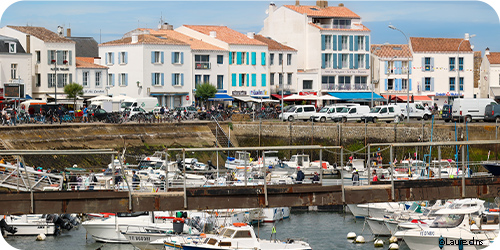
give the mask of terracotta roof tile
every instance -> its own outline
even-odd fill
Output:
[[[330,7],[322,8],[315,6],[306,6],[284,5],[284,7],[288,8],[302,14],[307,14],[307,16],[316,17],[335,17],[356,18],[360,18],[360,16],[356,14],[352,11],[349,9],[345,7]]]
[[[229,44],[253,45],[267,45],[255,39],[252,39],[241,33],[231,29],[226,26],[215,26],[193,25],[183,25],[186,27],[209,36],[211,31],[216,31],[216,38]]]
[[[141,34],[143,35],[138,35],[138,40],[137,44],[150,44],[171,45],[189,45],[181,41],[167,37],[168,38],[159,38],[152,35],[146,34]],[[103,43],[98,46],[109,45],[117,45],[132,44],[132,38],[130,37],[127,37],[120,39]]]
[[[268,50],[271,51],[282,51],[280,50],[287,51],[297,51],[297,50],[293,48],[282,44],[270,38],[265,37],[261,35],[255,35],[254,37],[255,39],[267,44],[268,46]]]
[[[352,26],[356,26],[358,28],[352,29],[346,29],[328,28],[324,28],[318,25],[313,23],[309,23],[309,25],[313,26],[321,30],[325,30],[342,31],[371,31],[367,27],[362,24],[352,24]]]
[[[202,41],[202,40],[191,37],[181,33],[174,30],[158,29],[160,30],[146,29],[142,28],[144,29],[139,29],[142,30],[149,31],[151,35],[164,37],[165,38],[172,38],[176,40],[181,41],[185,43],[190,45],[192,50],[209,50],[224,51],[224,49],[208,43]]]
[[[500,52],[490,52],[490,54],[486,56],[490,64],[500,64]]]
[[[25,26],[6,26],[8,27],[19,31],[30,35],[40,39],[45,42],[64,43],[75,43],[75,42],[69,39],[62,37],[61,37],[56,33],[49,30],[43,27]]]
[[[470,45],[469,41],[463,39],[455,38],[434,38],[414,37],[410,37],[410,40],[413,52],[457,52],[460,45],[460,51],[463,52],[473,52]]]
[[[108,67],[100,65],[94,63],[94,58],[92,57],[76,57],[76,67],[79,68],[91,68],[104,69],[108,69]]]
[[[371,47],[371,52],[375,55],[381,58],[410,58],[412,57],[412,53],[409,49],[407,44],[372,44]]]

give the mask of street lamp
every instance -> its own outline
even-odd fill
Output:
[[[458,67],[457,66],[457,70],[458,92],[458,98],[461,98],[460,93],[460,68],[459,59],[460,47],[464,41],[469,41],[469,37],[470,38],[477,36],[474,34],[469,36],[469,35],[470,34],[466,33],[464,38],[460,43],[457,50],[457,58],[456,63]]]
[[[406,108],[407,114],[407,121],[410,122],[410,118],[409,111],[410,113],[409,102],[409,98],[410,100],[409,93],[409,82],[410,78],[409,74],[410,70],[409,66],[410,64],[410,58],[408,55],[408,61],[407,78],[407,82],[406,86],[407,90],[407,104]],[[404,32],[398,29],[394,26],[392,25],[387,26],[391,29],[396,30],[402,33],[405,37],[407,41],[409,50],[411,51],[411,47],[408,38]]]

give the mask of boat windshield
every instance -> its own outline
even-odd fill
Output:
[[[371,109],[370,112],[371,113],[378,113],[379,112],[381,108],[379,107],[375,107]]]
[[[222,236],[224,237],[231,238],[232,235],[234,234],[235,230],[231,229],[227,229],[223,232]]]
[[[252,238],[251,232],[248,230],[241,230],[237,231],[233,238]]]
[[[430,227],[433,228],[453,228],[458,226],[463,221],[464,217],[464,215],[453,214],[449,214],[447,215],[439,215],[432,223]]]

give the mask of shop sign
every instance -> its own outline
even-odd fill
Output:
[[[265,90],[251,90],[250,93],[250,95],[268,95],[268,92]]]
[[[246,96],[247,94],[247,92],[245,91],[232,91],[232,96]]]
[[[452,92],[447,92],[445,93],[436,93],[435,96],[459,96],[459,95],[458,93]],[[462,96],[464,94],[462,93],[461,92],[460,96]]]
[[[83,91],[84,95],[87,94],[104,94],[107,92],[103,89],[84,89]]]

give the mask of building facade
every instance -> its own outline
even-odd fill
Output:
[[[32,77],[31,54],[26,53],[20,42],[15,38],[4,36],[0,36],[0,84],[1,88],[0,99],[3,99],[4,96],[5,84],[19,83],[24,85],[24,96],[28,98],[32,96],[32,83],[31,81]]]
[[[485,50],[485,54],[481,64],[480,71],[480,75],[479,94],[480,98],[487,98],[500,99],[500,52],[490,52],[488,48]]]
[[[76,57],[76,77],[73,81],[83,86],[83,98],[89,98],[94,97],[100,95],[108,95],[108,78],[106,77],[108,74],[108,67],[100,65],[100,59],[92,57]]]

